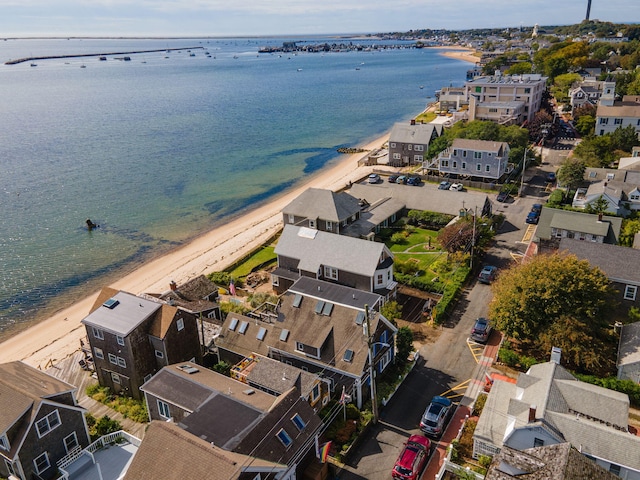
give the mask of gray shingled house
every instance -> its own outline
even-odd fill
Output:
[[[287,473],[296,472],[299,476],[309,462],[315,462],[314,438],[322,424],[320,419],[295,387],[276,397],[260,390],[255,390],[242,383],[228,377],[187,362],[165,367],[142,386],[151,420],[171,421],[190,434],[224,450],[288,466]]]
[[[388,142],[389,146],[389,165],[399,167],[410,165],[421,165],[431,142],[443,134],[444,125],[428,123],[427,124],[417,123],[413,120],[409,123],[396,123],[392,128]]]
[[[393,360],[396,328],[377,311],[384,300],[379,295],[302,276],[288,291],[281,296],[279,304],[264,312],[253,312],[251,316],[244,316],[233,312],[228,315],[216,343],[223,361],[234,364],[253,353],[263,355],[322,376],[328,383],[335,396],[339,396],[343,387],[360,409],[369,394],[369,357],[366,325],[365,304],[371,309],[370,318],[371,339],[375,371],[381,374]],[[316,401],[320,392],[312,392],[311,401]]]
[[[335,192],[327,189],[309,188],[282,209],[283,221],[284,225],[292,225],[306,227],[323,231],[340,234],[343,229],[360,218],[361,206],[358,199],[345,192]]]
[[[57,462],[87,447],[90,442],[89,432],[84,415],[86,410],[76,404],[75,387],[21,362],[0,363],[0,477],[24,480],[57,478]]]
[[[533,241],[540,242],[541,248],[548,248],[557,249],[561,239],[566,238],[582,240],[589,242],[617,244],[622,224],[622,218],[605,215],[601,217],[595,214],[591,214],[550,208],[543,206]]]
[[[474,177],[491,180],[498,180],[506,173],[508,164],[510,149],[508,143],[491,141],[456,138],[452,145],[439,154],[436,160],[438,164],[438,170],[440,174],[467,177]]]
[[[307,277],[339,284],[381,295],[387,299],[395,296],[397,283],[393,280],[393,255],[384,243],[371,241],[340,235],[336,235],[304,227],[285,225],[275,250],[278,260],[277,268],[272,272],[272,285],[275,291],[280,294],[286,291],[298,278]]]
[[[196,319],[195,315],[159,301],[141,297],[109,288],[103,288],[87,316],[82,321],[87,331],[87,335],[93,356],[93,360],[100,385],[109,387],[113,392],[126,394],[138,399],[142,397],[139,387],[158,370],[167,364],[190,360],[201,361],[202,353]]]
[[[628,480],[640,479],[640,438],[628,432],[629,400],[627,395],[598,386],[579,381],[555,361],[532,366],[527,372],[519,375],[516,384],[495,380],[474,433],[473,456],[484,455],[494,456],[505,446],[518,450],[564,443],[569,443],[584,455],[608,471]]]

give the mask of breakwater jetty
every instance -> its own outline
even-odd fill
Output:
[[[12,65],[39,60],[61,59],[76,58],[80,58],[108,56],[120,55],[137,54],[177,51],[187,50],[204,49],[201,45],[196,47],[169,48],[163,49],[141,50],[134,51],[112,52],[108,52],[81,54],[73,54],[49,56],[40,56],[28,57],[6,61],[4,65]]]

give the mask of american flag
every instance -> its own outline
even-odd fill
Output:
[[[229,287],[230,294],[233,296],[237,295],[236,294],[236,292],[235,285],[233,279],[231,279]]]

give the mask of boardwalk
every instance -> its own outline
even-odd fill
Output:
[[[76,395],[77,402],[97,419],[106,415],[110,418],[117,421],[122,425],[122,429],[136,437],[142,440],[145,430],[146,424],[142,424],[123,417],[124,416],[103,404],[96,401],[87,396],[86,389],[89,385],[97,383],[97,380],[91,376],[90,372],[83,370],[80,366],[79,362],[84,356],[81,350],[77,352],[63,360],[48,368],[45,372],[51,375],[73,385],[78,389]]]

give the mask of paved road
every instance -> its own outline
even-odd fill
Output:
[[[380,422],[370,431],[367,437],[350,457],[344,468],[338,472],[338,478],[351,480],[364,479],[374,480],[390,478],[390,472],[405,441],[411,434],[419,433],[418,425],[422,414],[433,396],[443,394],[466,406],[471,405],[484,379],[484,367],[477,363],[483,353],[483,348],[466,342],[476,317],[487,315],[491,293],[490,286],[474,282],[463,293],[449,322],[443,326],[443,332],[435,343],[424,345],[420,351],[421,359],[387,406],[382,409]],[[482,262],[504,268],[523,257],[527,244],[523,241],[534,229],[524,222],[533,203],[544,203],[549,194],[549,185],[545,182],[546,172],[555,170],[551,164],[527,170],[525,196],[510,199],[508,203],[495,203],[495,213],[504,213],[506,220],[496,235],[494,245],[490,248]],[[496,351],[496,344],[500,341],[496,331],[489,343],[493,344],[492,353]],[[430,465],[429,476],[434,469],[435,465]]]

